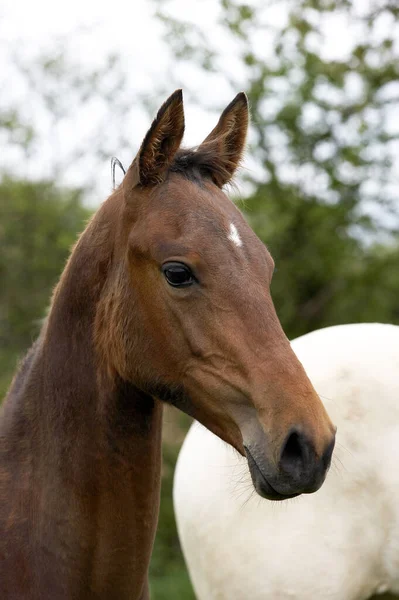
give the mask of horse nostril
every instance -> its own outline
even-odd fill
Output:
[[[285,441],[282,446],[278,466],[280,478],[280,482],[279,487],[272,486],[279,491],[284,488],[286,492],[289,487],[289,493],[310,493],[316,491],[323,482],[330,464],[334,446],[334,437],[325,449],[321,456],[317,455],[312,439],[310,439],[303,433],[294,427],[289,433]]]
[[[304,467],[309,458],[309,450],[308,445],[302,435],[298,431],[293,431],[287,438],[282,450],[280,458],[280,467],[285,471],[292,474],[298,475],[299,473]]]

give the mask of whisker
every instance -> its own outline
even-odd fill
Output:
[[[347,472],[348,472],[348,470],[344,464],[340,459],[340,458],[336,456],[333,458],[332,465],[337,470],[334,472],[341,474],[341,469]],[[339,465],[337,464],[338,462],[339,464]]]
[[[337,440],[336,444],[339,448],[345,451],[353,457],[354,456],[352,452],[341,443],[338,441]]]
[[[338,405],[337,400],[333,398],[325,396],[317,392],[318,395],[320,399],[330,401],[328,402],[333,402],[337,407]]]
[[[253,498],[256,493],[255,488],[253,488],[252,491],[249,496],[242,504],[240,507],[240,511],[242,511],[245,509],[248,504]]]

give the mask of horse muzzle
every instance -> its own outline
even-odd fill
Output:
[[[253,447],[249,444],[244,446],[251,476],[255,489],[259,495],[270,500],[282,500],[294,497],[304,493],[312,493],[318,490],[324,481],[330,465],[335,442],[335,432],[328,442],[321,456],[317,455],[312,442],[301,432],[293,428],[282,445],[277,463],[268,459],[264,453],[260,454],[258,443]]]

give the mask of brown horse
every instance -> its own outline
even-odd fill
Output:
[[[0,429],[0,596],[1,600],[144,599],[149,597],[147,575],[158,515],[160,483],[162,402],[170,402],[197,419],[248,458],[255,488],[262,496],[276,500],[314,491],[322,484],[331,459],[335,432],[329,418],[281,328],[268,290],[274,267],[270,255],[220,188],[230,180],[242,156],[248,124],[248,108],[245,95],[240,93],[224,111],[215,129],[196,150],[179,150],[184,130],[182,91],[176,91],[161,108],[123,182],[95,214],[74,249],[56,289],[47,321],[16,375],[2,410]]]

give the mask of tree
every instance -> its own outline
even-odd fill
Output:
[[[50,182],[31,182],[4,178],[0,185],[0,276],[2,284],[0,288],[0,361],[4,388],[15,365],[15,358],[29,347],[39,331],[54,286],[62,270],[78,232],[82,230],[90,214],[89,210],[83,207],[82,200],[83,194],[81,190],[60,189]]]
[[[129,120],[138,108],[140,113],[145,112],[139,107],[131,106],[132,91],[120,58],[113,54],[108,55],[100,67],[91,67],[72,58],[69,40],[52,40],[44,50],[38,51],[4,44],[0,46],[8,60],[6,72],[0,73],[0,83],[4,92],[0,104],[0,151],[2,155],[0,177],[9,174],[18,178],[55,180],[61,185],[70,185],[85,188],[87,193],[97,188],[103,172],[110,182],[108,162],[113,155],[131,147],[128,131]],[[7,84],[11,78],[14,83],[13,89]]]
[[[347,202],[349,209],[357,207],[361,227],[369,224],[359,216],[368,212],[373,201],[397,214],[396,198],[399,179],[393,166],[399,133],[395,116],[399,107],[399,50],[395,41],[399,34],[399,7],[388,0],[371,3],[343,0],[284,0],[280,2],[244,3],[234,0],[219,0],[219,26],[209,28],[212,34],[191,22],[183,21],[171,13],[170,2],[158,0],[158,15],[165,25],[165,38],[174,51],[177,60],[201,71],[205,68],[228,81],[233,90],[244,85],[250,100],[252,117],[251,153],[257,162],[258,172],[247,173],[245,178],[255,183],[268,181],[271,188],[291,186],[302,197],[313,197],[330,203]],[[343,41],[330,49],[332,36],[342,35]],[[397,218],[393,229],[398,230]],[[228,63],[224,45],[229,53]]]
[[[305,200],[289,189],[275,190],[273,196],[269,196],[269,190],[260,185],[258,191],[243,205],[247,212],[247,217],[261,238],[266,241],[276,263],[276,270],[272,283],[272,294],[282,323],[288,335],[292,338],[325,326],[343,323],[370,321],[399,323],[399,272],[395,265],[399,260],[399,245],[391,243],[366,245],[352,234],[353,217],[345,203],[328,204],[309,198]]]

